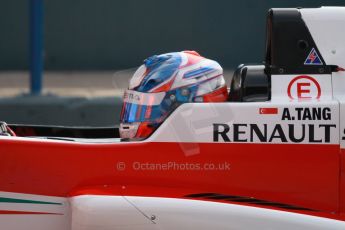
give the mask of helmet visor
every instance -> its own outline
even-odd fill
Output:
[[[157,122],[161,120],[165,116],[166,112],[161,106],[163,100],[166,94],[165,92],[155,93],[142,93],[137,91],[129,90],[125,90],[124,96],[123,105],[120,118],[121,123],[144,122]]]

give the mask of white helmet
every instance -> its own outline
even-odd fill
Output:
[[[121,138],[147,138],[164,120],[168,116],[180,105],[184,103],[199,102],[223,102],[227,100],[228,93],[223,74],[223,70],[217,62],[203,57],[194,51],[184,51],[153,56],[145,60],[143,65],[137,70],[130,81],[129,88],[125,91],[123,100],[123,106],[120,118],[120,134]]]

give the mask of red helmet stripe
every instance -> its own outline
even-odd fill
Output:
[[[226,85],[208,94],[203,95],[203,101],[206,102],[223,102],[227,100],[228,96],[227,86]]]

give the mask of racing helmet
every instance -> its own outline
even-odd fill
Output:
[[[228,93],[223,74],[223,69],[217,62],[203,57],[194,51],[184,51],[151,56],[144,61],[144,64],[139,67],[130,80],[128,89],[124,92],[122,109],[120,117],[120,137],[124,139],[141,139],[146,138],[151,135],[156,128],[181,104],[186,103],[217,102],[223,102],[227,100]]]

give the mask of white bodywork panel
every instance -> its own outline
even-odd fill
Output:
[[[344,68],[345,66],[345,44],[344,46],[345,36],[344,24],[345,22],[345,7],[320,7],[322,8],[300,9],[300,11],[303,19],[307,26],[313,38],[327,65],[336,65],[340,66]]]
[[[341,230],[345,229],[345,222],[324,218],[287,212],[232,204],[184,199],[168,198],[110,196],[94,195],[83,195],[70,198],[65,198],[1,192],[1,196],[9,197],[17,199],[26,199],[62,203],[58,206],[47,204],[9,204],[3,203],[1,208],[14,211],[19,210],[23,211],[36,212],[59,213],[59,215],[44,214],[40,215],[0,215],[1,230],[25,230],[29,229],[42,230],[115,230],[174,230],[178,229],[219,230],[254,230],[259,229],[302,230],[319,230],[324,229]]]
[[[318,126],[323,125],[334,125],[330,130],[330,141],[326,144],[339,144],[339,105],[337,101],[329,101],[316,103],[308,102],[299,102],[286,104],[282,103],[265,102],[255,103],[217,103],[211,104],[203,103],[185,104],[179,107],[156,131],[148,140],[155,142],[172,142],[209,143],[214,142],[214,123],[227,125],[231,128],[228,133],[230,142],[237,142],[234,138],[234,124],[242,124],[238,128],[240,133],[238,137],[242,140],[247,140],[239,142],[260,143],[282,143],[281,138],[273,138],[271,142],[269,140],[277,125],[281,126],[286,137],[289,132],[289,124],[294,126],[295,137],[302,137],[302,126],[305,125],[305,137],[303,141],[298,143],[310,144],[309,135],[312,130],[309,130],[309,125],[314,125],[314,139],[323,140],[322,142],[311,143],[314,144],[325,144],[325,129]],[[330,120],[321,119],[309,120],[299,118],[296,108],[304,110],[311,110],[315,108],[322,110],[329,110],[331,114]],[[268,138],[267,142],[263,142],[258,139],[256,135],[251,138],[250,124],[257,125],[262,131],[266,125],[267,127]],[[277,108],[277,114],[261,114],[266,108]],[[284,111],[288,110],[290,115],[291,119],[282,119]],[[224,138],[219,138],[219,142],[223,142]],[[287,138],[289,144],[294,143]]]
[[[345,23],[345,7],[320,7],[322,8],[306,9],[302,9],[300,10],[302,17],[308,28],[323,58],[328,65],[336,65],[345,69],[345,31],[344,27]],[[332,73],[332,82],[334,98],[340,102],[340,125],[341,147],[345,149],[345,95],[345,71],[341,71]]]
[[[309,103],[317,103],[321,101],[331,101],[333,97],[332,90],[332,86],[331,75],[310,75],[303,74],[299,75],[271,75],[271,83],[272,87],[271,92],[272,102],[290,102],[294,101],[296,102],[306,100],[305,98],[311,97],[307,99]],[[298,98],[298,93],[300,89],[300,93],[301,98]],[[320,97],[317,98],[318,93],[320,93]],[[306,83],[308,85],[302,85]],[[318,91],[318,86],[319,88],[320,91]]]
[[[299,230],[325,230],[323,229],[341,230],[345,229],[345,222],[338,221],[329,219],[273,210],[213,202],[182,199],[164,198],[140,197],[97,196],[86,195],[75,197],[71,201],[73,215],[72,226],[72,230],[156,230],[188,230],[192,229],[203,230],[255,230],[260,229]]]
[[[338,97],[338,99],[340,102],[340,138],[341,148],[344,149],[345,149],[345,96],[341,96],[343,97]]]
[[[71,221],[72,230],[105,230],[109,229],[114,230],[114,229],[118,230],[122,229],[126,230],[143,229],[152,229],[153,222],[146,217],[133,205],[121,196],[92,196],[86,195],[84,196],[78,196],[70,199],[72,211],[72,223]]]

